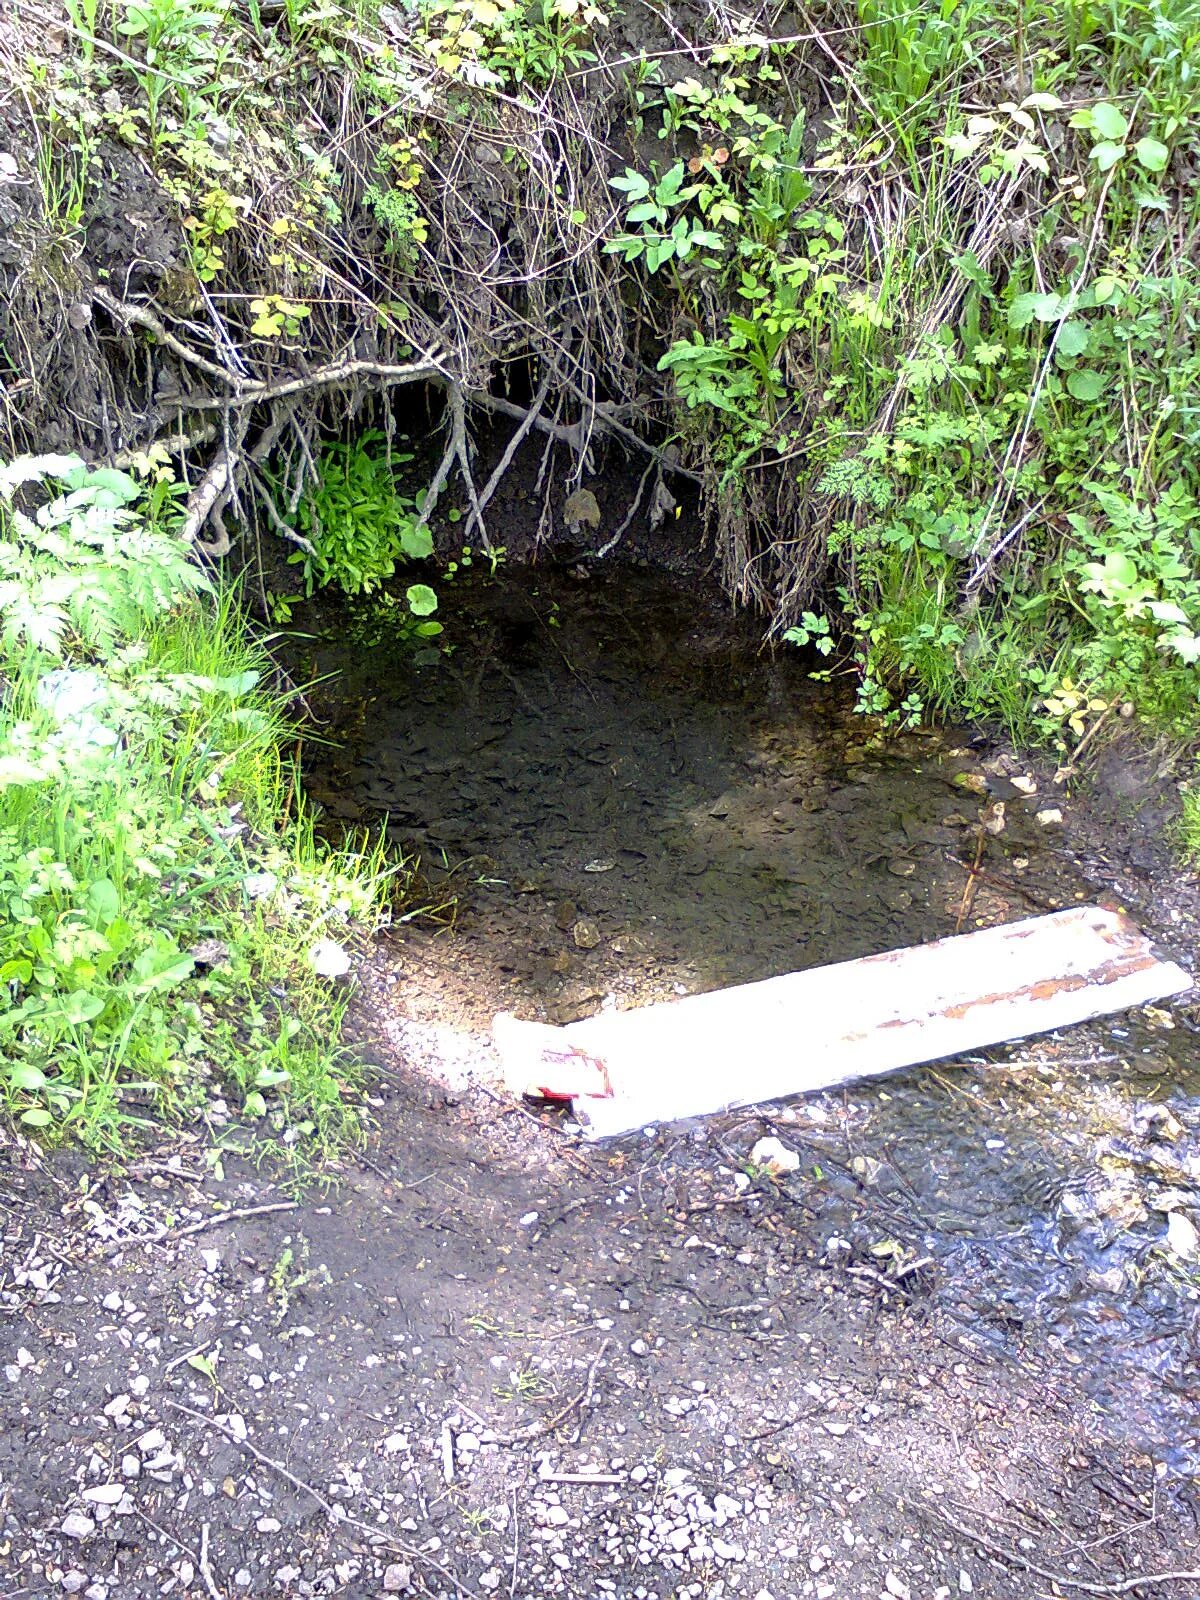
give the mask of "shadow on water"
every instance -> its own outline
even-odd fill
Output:
[[[955,931],[976,850],[986,846],[966,926],[1006,921],[1090,898],[1077,866],[1034,817],[1039,805],[961,735],[911,733],[880,746],[836,685],[815,684],[799,656],[760,654],[753,625],[733,618],[717,596],[630,568],[585,576],[529,569],[444,596],[450,653],[418,657],[383,640],[363,643],[365,623],[314,611],[312,644],[296,669],[340,676],[322,691],[338,743],[309,749],[308,790],[331,816],[354,823],[387,817],[394,838],[420,850],[426,871],[452,870],[461,905],[453,935],[413,928],[405,935],[403,1003],[409,1012],[481,1034],[498,1008],[564,1023],[608,1005],[633,1005],[928,940]],[[934,1257],[938,1300],[984,1352],[1022,1351],[1038,1341],[1058,1341],[1110,1422],[1180,1473],[1200,1465],[1195,1406],[1200,1365],[1200,1275],[1164,1244],[1169,1209],[1195,1210],[1200,1183],[1200,1114],[1194,1036],[1153,1011],[813,1101],[787,1111],[779,1130],[802,1153],[818,1204],[822,1246],[848,1232],[850,1249],[877,1253],[885,1237],[856,1238],[852,1197],[867,1195],[904,1250]],[[1002,834],[980,833],[983,777],[1007,805]]]

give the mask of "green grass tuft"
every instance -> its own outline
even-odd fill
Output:
[[[348,990],[317,970],[312,950],[322,940],[354,948],[382,914],[385,887],[397,871],[378,842],[332,848],[319,839],[297,793],[291,753],[297,737],[265,646],[253,637],[233,591],[212,589],[173,536],[147,523],[138,508],[139,486],[119,473],[93,473],[62,459],[8,471],[39,486],[36,518],[0,505],[0,975],[9,1005],[0,1015],[0,1094],[6,1115],[43,1137],[73,1136],[91,1147],[119,1151],[134,1130],[155,1121],[203,1115],[218,1099],[270,1136],[323,1148],[360,1135],[351,1068],[338,1043]],[[66,494],[44,485],[48,467],[66,481]]]

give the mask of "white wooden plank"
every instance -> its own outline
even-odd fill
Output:
[[[1176,964],[1158,960],[1144,935],[1124,915],[1093,907],[1080,907],[966,935],[635,1010],[605,1013],[561,1029],[497,1016],[494,1034],[511,1086],[570,1098],[588,1137],[603,1138],[647,1125],[778,1099],[1060,1028],[1190,989],[1192,979]]]

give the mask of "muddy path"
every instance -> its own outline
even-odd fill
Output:
[[[1200,1593],[1197,1502],[1200,1303],[1196,1267],[1167,1248],[1168,1217],[1194,1217],[1200,1185],[1200,1077],[1190,1001],[874,1085],[585,1147],[555,1111],[513,1102],[499,1085],[487,1025],[501,1007],[556,1020],[868,952],[1107,893],[1130,906],[1177,955],[1194,955],[1193,895],[1136,830],[1090,829],[1085,810],[1013,756],[950,734],[875,743],[835,689],[811,683],[802,661],[768,661],[709,594],[635,572],[602,578],[533,571],[481,586],[448,629],[453,654],[422,664],[314,611],[294,669],[343,673],[314,694],[337,739],[310,752],[308,784],[334,821],[389,816],[397,838],[419,850],[431,899],[457,898],[452,928],[422,920],[392,931],[360,966],[356,1037],[378,1065],[371,1144],[297,1203],[271,1173],[229,1154],[219,1177],[204,1157],[224,1115],[102,1178],[15,1145],[5,1151],[0,1595],[451,1595],[813,1600]],[[798,1153],[798,1171],[775,1180],[748,1159],[764,1133]]]

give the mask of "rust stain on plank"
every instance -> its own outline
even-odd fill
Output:
[[[1061,993],[1068,993],[1091,987],[1103,987],[1158,965],[1152,954],[1145,952],[1137,956],[1116,957],[1082,974],[1040,980],[1009,992],[999,992],[964,1001],[947,1008],[943,1014],[950,1018],[960,1018],[977,1006],[1021,1000],[1045,1001]]]
[[[1155,957],[1143,949],[1140,954],[1116,957],[1084,973],[1044,979],[1007,991],[996,991],[950,1005],[940,1011],[915,1018],[894,1018],[880,1024],[880,1030],[924,1026],[935,1015],[954,1020],[960,1019],[976,1008],[1026,1000],[1036,1002],[1049,1000],[1060,994],[1074,992],[1091,987],[1103,987],[1158,965]]]

